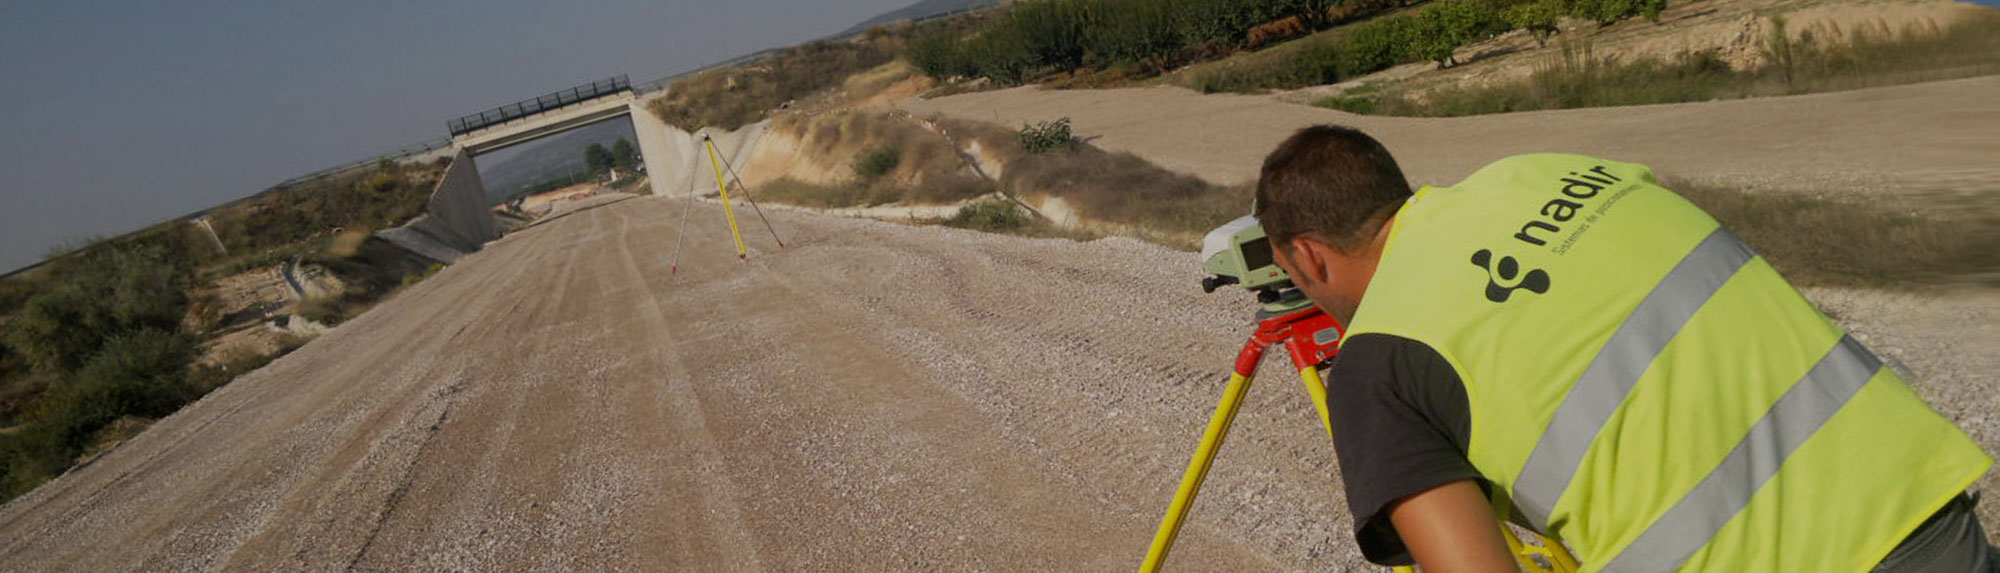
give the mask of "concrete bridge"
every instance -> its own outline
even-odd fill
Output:
[[[448,263],[477,250],[499,235],[475,161],[478,155],[529,142],[604,121],[631,118],[639,150],[655,194],[665,195],[714,190],[714,175],[697,135],[668,125],[646,108],[651,102],[667,94],[664,90],[641,95],[621,76],[467,115],[447,122],[455,158],[427,204],[426,213],[408,225],[379,232],[377,236],[431,259]],[[701,130],[715,138],[723,160],[739,164],[763,129],[761,122],[732,132]]]

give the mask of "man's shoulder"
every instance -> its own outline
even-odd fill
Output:
[[[1407,381],[1415,373],[1427,377],[1438,377],[1444,374],[1453,374],[1453,369],[1439,352],[1430,345],[1420,340],[1395,334],[1379,332],[1370,332],[1355,335],[1343,342],[1333,366],[1335,375],[1356,379],[1397,380]]]

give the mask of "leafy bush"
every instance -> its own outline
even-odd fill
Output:
[[[40,398],[25,427],[10,435],[0,435],[0,499],[10,499],[64,472],[101,429],[124,417],[158,417],[167,415],[201,394],[186,382],[185,371],[199,348],[191,338],[177,333],[152,328],[114,336],[79,370],[74,379],[56,385]]]
[[[117,249],[88,253],[70,268],[58,269],[58,278],[28,300],[8,322],[4,334],[8,347],[25,357],[35,367],[51,371],[75,371],[111,338],[142,329],[174,330],[185,315],[187,300],[184,290],[191,279],[190,271],[166,259],[159,248]]]
[[[1071,147],[1074,141],[1072,136],[1070,118],[1064,117],[1059,119],[1023,126],[1019,131],[1017,137],[1022,149],[1030,154],[1038,154]]]
[[[872,148],[855,157],[851,164],[852,171],[865,180],[871,180],[886,174],[895,168],[900,163],[901,157],[900,150],[892,145],[881,145]]]
[[[1338,57],[1338,71],[1342,76],[1351,77],[1363,75],[1386,69],[1402,62],[1404,58],[1405,44],[1411,41],[1412,33],[1411,17],[1404,15],[1395,15],[1377,19],[1354,27],[1350,34],[1340,46]]]
[[[944,223],[949,226],[991,232],[998,232],[1018,230],[1027,227],[1033,223],[1033,219],[1009,201],[983,201],[964,206]]]
[[[91,426],[91,431],[123,416],[160,417],[169,414],[196,396],[185,384],[185,371],[196,356],[198,348],[191,338],[176,332],[147,329],[114,337],[77,373],[76,401],[70,414],[71,423]]]

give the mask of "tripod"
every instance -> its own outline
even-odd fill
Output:
[[[700,137],[711,163],[723,209],[740,262],[748,262],[747,249],[735,215],[729,193],[729,186],[723,175],[725,167],[741,193],[770,232],[780,249],[786,246],[749,193],[747,187],[727,159],[722,158],[709,134],[703,132]],[[677,274],[680,255],[687,227],[686,222],[694,201],[694,179],[690,177],[680,234],[676,242],[675,254],[670,265],[670,274]]]
[[[1327,406],[1326,388],[1318,369],[1332,361],[1346,327],[1319,309],[1296,288],[1278,290],[1258,290],[1259,300],[1264,304],[1256,315],[1256,328],[1236,357],[1231,375],[1150,546],[1139,570],[1143,573],[1159,572],[1175,541],[1217,453],[1225,439],[1264,354],[1271,345],[1282,342],[1320,418],[1328,437],[1332,437],[1331,419]],[[1501,521],[1502,536],[1524,571],[1551,573],[1570,573],[1578,569],[1575,561],[1560,544],[1535,534],[1540,546],[1523,544]],[[1496,496],[1493,501],[1496,516],[1508,516],[1512,511],[1504,498]],[[1412,567],[1395,567],[1398,573],[1414,571]]]

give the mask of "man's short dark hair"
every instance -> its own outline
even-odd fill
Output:
[[[1408,182],[1390,153],[1376,140],[1358,130],[1344,126],[1320,125],[1301,129],[1278,146],[1265,160],[1257,186],[1255,214],[1274,244],[1283,246],[1299,235],[1312,236],[1344,251],[1353,248],[1370,236],[1382,221],[1412,194]]]

